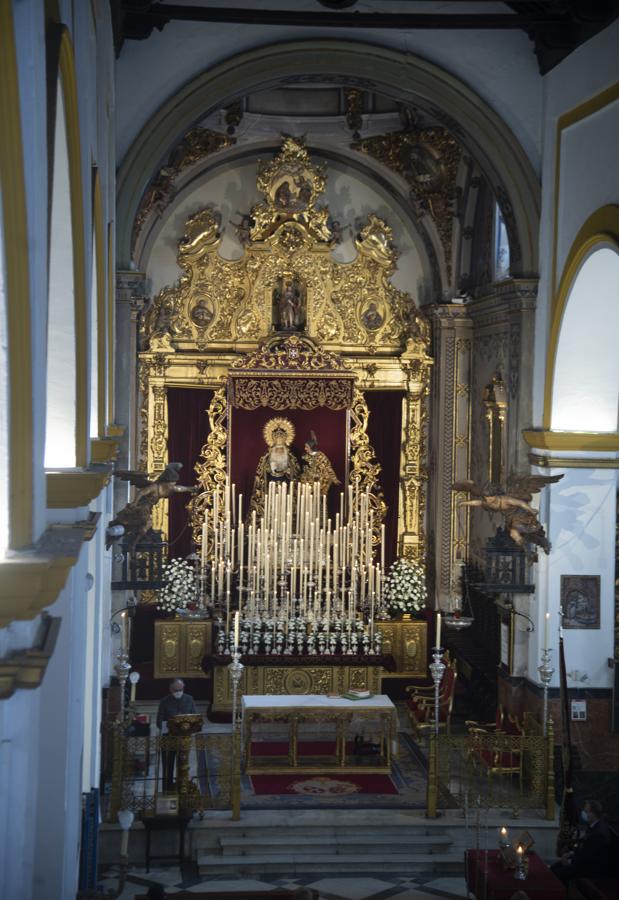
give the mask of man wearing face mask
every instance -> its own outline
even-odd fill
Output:
[[[613,836],[609,827],[602,819],[602,807],[598,802],[587,800],[581,813],[582,822],[587,826],[582,840],[574,851],[564,854],[559,861],[551,867],[555,875],[566,884],[573,879],[581,877],[603,877],[613,874],[614,865],[612,852]]]
[[[192,696],[184,692],[184,681],[179,678],[170,682],[168,695],[161,700],[159,704],[156,723],[162,734],[167,734],[168,728],[167,724],[169,719],[182,714],[193,714],[197,712],[194,700]],[[172,790],[174,786],[173,778],[176,752],[172,750],[162,752],[163,784],[163,791]]]

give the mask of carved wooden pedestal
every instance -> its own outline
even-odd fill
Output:
[[[261,695],[290,695],[342,693],[352,688],[369,690],[374,694],[381,694],[381,676],[384,670],[381,665],[308,665],[294,664],[292,660],[290,665],[246,665],[243,672],[240,688],[242,694]],[[230,712],[232,708],[232,687],[227,665],[215,663],[212,712]]]
[[[427,622],[415,620],[399,620],[387,622],[377,622],[376,627],[383,636],[382,650],[384,654],[393,656],[396,662],[396,670],[392,672],[383,672],[382,678],[428,678]]]
[[[155,622],[154,678],[167,678],[180,677],[203,678],[211,676],[204,672],[201,665],[204,655],[212,652],[212,622],[207,620],[180,620],[170,619]]]

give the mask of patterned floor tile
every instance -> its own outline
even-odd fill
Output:
[[[444,895],[454,897],[462,897],[466,898],[468,894],[465,881],[463,877],[443,877],[426,882],[423,886],[424,889],[430,889],[436,892],[442,892]]]
[[[359,877],[355,878],[324,878],[305,885],[319,891],[321,896],[332,898],[342,898],[342,900],[369,900],[374,896],[393,889],[393,884],[389,882],[372,878]]]

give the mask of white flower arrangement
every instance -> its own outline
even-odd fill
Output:
[[[194,566],[189,562],[183,559],[173,559],[164,566],[162,572],[164,583],[164,587],[158,590],[156,608],[164,612],[174,612],[178,609],[184,609],[190,604],[195,603],[198,590],[197,576]]]
[[[425,572],[422,566],[403,558],[399,558],[393,564],[386,579],[384,596],[387,608],[392,618],[405,613],[416,615],[427,605],[427,591],[425,577]]]

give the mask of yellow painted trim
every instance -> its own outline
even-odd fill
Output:
[[[539,450],[579,452],[579,451],[610,452],[619,452],[619,432],[606,433],[584,432],[569,432],[542,430],[523,430],[522,435],[529,447]]]
[[[8,699],[17,689],[36,689],[41,685],[49,662],[53,654],[61,624],[61,618],[44,614],[40,626],[36,644],[32,647],[12,653],[0,659],[0,699]]]
[[[82,467],[88,464],[89,430],[89,404],[87,371],[88,359],[88,341],[87,318],[88,294],[86,279],[86,256],[80,128],[78,106],[76,69],[72,43],[67,27],[62,27],[59,51],[59,70],[61,87],[63,94],[68,152],[72,229],[74,285],[76,393],[76,467]]]
[[[98,383],[97,406],[98,436],[104,436],[107,424],[107,411],[106,407],[107,393],[107,339],[108,313],[105,290],[106,282],[105,255],[105,239],[102,200],[99,173],[95,166],[93,176],[93,224],[94,246],[97,271],[96,293],[97,315],[97,363]]]
[[[91,462],[94,464],[103,464],[111,462],[117,458],[119,445],[119,440],[109,437],[103,438],[91,439]]]
[[[33,515],[33,453],[32,370],[30,290],[25,180],[20,108],[19,82],[11,0],[0,0],[0,177],[4,231],[4,261],[6,276],[9,386],[9,411],[8,418],[9,440],[9,507],[8,511],[9,545],[14,550],[32,543]]]
[[[67,509],[87,506],[101,491],[111,478],[111,466],[101,470],[62,470],[46,472],[47,492],[47,508]]]
[[[599,111],[619,98],[619,81],[604,90],[562,114],[557,121],[555,139],[554,208],[552,260],[552,302],[554,306],[558,278],[557,267],[560,190],[561,162],[561,150],[562,132],[568,128]]]
[[[110,424],[107,429],[108,436],[118,438],[122,438],[126,431],[126,427],[122,425],[114,424]]]
[[[598,469],[619,469],[619,457],[559,457],[529,453],[529,460],[532,465],[543,468],[575,468]]]
[[[10,560],[0,562],[0,629],[14,621],[32,620],[45,608],[55,601],[66,582],[69,571],[77,561],[77,555],[64,557],[45,557]]]
[[[115,320],[115,288],[114,265],[114,230],[111,221],[107,227],[107,351],[107,388],[108,392],[107,403],[107,423],[113,423],[115,414]],[[111,434],[108,427],[107,433]]]
[[[546,359],[544,398],[543,427],[550,430],[552,415],[552,399],[556,358],[561,327],[571,288],[583,262],[597,245],[612,244],[619,250],[619,206],[607,205],[597,210],[588,218],[580,229],[571,247],[567,257],[558,291],[554,299]]]

